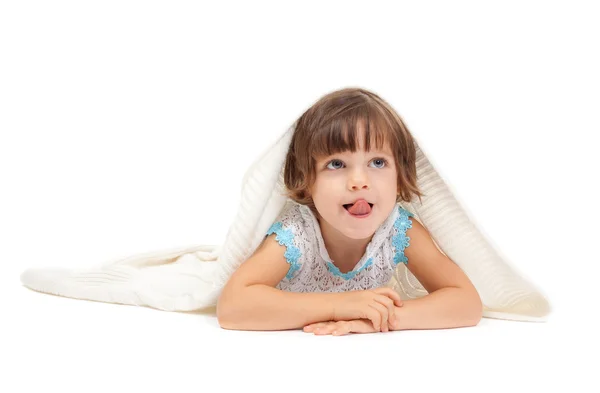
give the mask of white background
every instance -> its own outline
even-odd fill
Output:
[[[0,195],[2,334],[0,391],[120,392],[199,391],[260,387],[263,391],[416,391],[543,391],[549,387],[595,391],[591,365],[580,356],[599,351],[595,333],[598,262],[598,144],[600,96],[599,13],[593,1],[531,2],[308,2],[170,2],[122,1],[54,2],[8,1],[0,4]],[[323,94],[351,85],[375,91],[395,108],[478,226],[507,259],[548,296],[554,309],[547,323],[525,323],[485,319],[475,328],[318,338],[302,332],[234,332],[220,329],[213,314],[169,313],[147,308],[82,301],[37,293],[20,285],[19,274],[30,267],[86,267],[122,256],[187,245],[221,243],[238,206],[242,175],[257,155]]]

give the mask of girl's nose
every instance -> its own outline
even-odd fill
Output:
[[[369,184],[367,176],[364,173],[360,174],[355,174],[350,178],[348,182],[349,182],[350,189],[354,190],[363,189],[367,189],[369,188]]]

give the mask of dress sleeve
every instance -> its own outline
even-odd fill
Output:
[[[399,206],[399,215],[394,224],[396,229],[392,241],[394,248],[394,258],[393,260],[394,266],[401,262],[408,265],[408,258],[405,256],[404,251],[410,244],[410,237],[406,236],[406,231],[410,228],[412,228],[412,222],[408,217],[415,217],[411,212]]]
[[[302,228],[299,215],[294,215],[294,208],[282,213],[267,231],[266,236],[275,233],[277,242],[287,248],[284,255],[290,267],[285,277],[287,279],[291,279],[297,271],[301,268],[302,258],[301,246],[299,243],[299,238],[298,233]]]

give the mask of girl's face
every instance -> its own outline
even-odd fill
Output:
[[[379,226],[383,223],[396,205],[397,191],[397,173],[393,155],[391,150],[387,145],[383,151],[373,149],[367,153],[362,145],[362,137],[359,137],[361,145],[355,154],[349,151],[318,159],[316,163],[316,179],[311,189],[311,193],[316,209],[327,227],[331,227],[349,239],[365,239],[371,237]],[[352,203],[361,198],[373,205],[369,217],[359,218],[352,215],[345,209],[344,205]]]

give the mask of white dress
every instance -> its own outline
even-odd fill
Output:
[[[412,213],[398,205],[393,210],[377,230],[369,243],[363,256],[351,271],[343,273],[332,263],[325,246],[317,219],[309,207],[296,203],[291,203],[278,217],[268,230],[267,235],[276,233],[276,240],[286,248],[285,257],[290,266],[289,271],[276,287],[281,290],[293,292],[337,292],[372,289],[385,286],[390,282],[398,263],[409,263],[403,251],[409,246],[410,237],[406,236],[406,230],[412,227],[412,222],[408,218]]]

